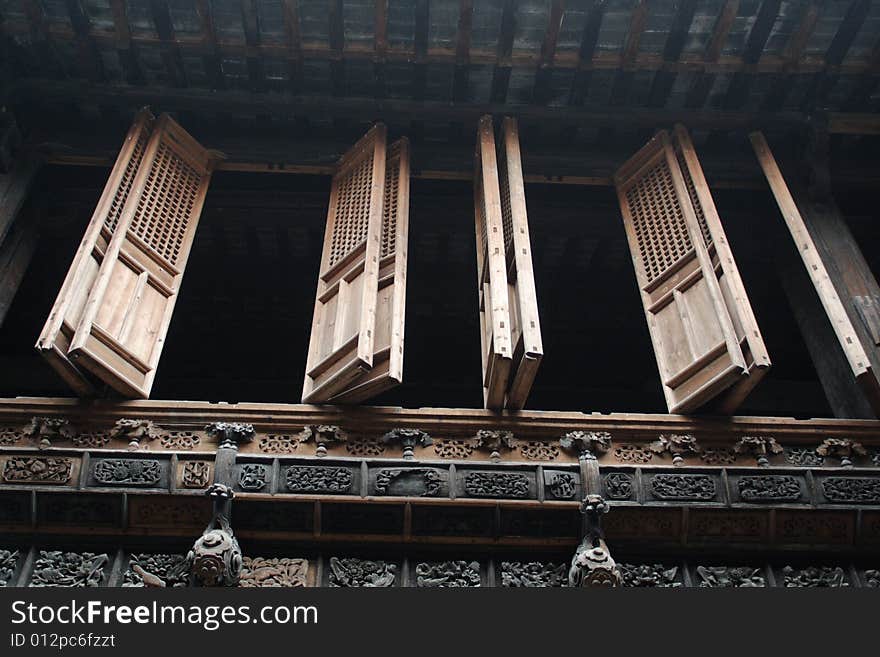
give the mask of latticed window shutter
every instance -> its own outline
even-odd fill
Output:
[[[408,139],[403,138],[390,146],[387,151],[382,220],[382,224],[372,368],[353,381],[345,391],[330,399],[330,403],[357,403],[402,383],[403,373],[407,251],[410,177],[410,156]]]
[[[673,145],[688,190],[688,194],[696,215],[717,276],[724,301],[732,320],[737,340],[742,350],[747,374],[713,403],[713,410],[722,414],[732,414],[771,367],[770,358],[750,302],[697,155],[687,130],[681,125],[676,125],[674,130]]]
[[[714,400],[719,411],[732,412],[770,365],[769,359],[699,163],[684,129],[677,128],[675,145],[667,132],[661,132],[617,171],[614,180],[669,412],[688,413]]]
[[[332,182],[326,231],[320,268],[302,400],[308,403],[322,402],[351,403],[363,400],[399,383],[402,377],[405,301],[406,253],[409,195],[409,147],[405,140],[396,143],[386,152],[386,127],[378,123],[340,159]]]
[[[78,300],[68,306],[79,318],[66,356],[79,370],[86,370],[124,396],[145,398],[149,396],[179,290],[217,154],[206,150],[166,114],[155,121],[132,180],[123,175],[117,187],[130,186],[121,196],[114,194],[106,219],[99,228],[104,237],[97,240],[99,245],[106,244],[101,257],[88,265],[88,273],[82,280],[92,280],[84,306]],[[91,246],[95,237],[87,233],[84,245]]]
[[[475,213],[484,397],[486,408],[518,410],[523,408],[543,355],[532,262],[517,123],[513,118],[504,118],[497,150],[495,141],[492,117],[486,116],[479,121],[475,170]]]
[[[142,110],[136,117],[126,137],[95,210],[37,343],[36,347],[71,387],[80,395],[87,396],[95,393],[92,378],[68,357],[68,351],[108,245],[115,233],[152,133],[155,120],[150,111]]]

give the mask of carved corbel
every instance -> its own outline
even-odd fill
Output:
[[[837,457],[840,461],[840,465],[845,468],[853,467],[852,460],[856,455],[861,456],[867,455],[867,451],[862,444],[847,438],[826,438],[819,446],[816,450],[817,454],[823,457]]]
[[[327,453],[327,447],[332,445],[346,442],[348,438],[347,434],[338,426],[334,425],[308,425],[303,427],[303,431],[300,435],[299,442],[307,442],[313,439],[316,444],[316,457],[324,457]]]
[[[76,434],[76,432],[67,419],[61,418],[39,417],[33,417],[29,423],[23,429],[23,434],[36,444],[41,449],[50,448],[52,439],[72,439]]]
[[[128,439],[129,443],[128,448],[131,451],[138,450],[142,442],[148,442],[159,438],[162,434],[162,430],[150,420],[140,419],[120,419],[115,424],[110,433],[111,438],[119,438]]]
[[[255,431],[253,425],[248,423],[226,422],[221,422],[210,423],[205,427],[205,431],[209,436],[218,440],[220,449],[224,449],[238,450],[239,446],[253,441],[255,436]]]
[[[610,433],[604,432],[580,431],[572,431],[563,435],[560,439],[560,445],[563,449],[576,452],[580,461],[595,460],[609,450],[612,442]]]
[[[212,520],[189,552],[184,563],[184,567],[189,576],[189,585],[195,587],[225,586],[230,587],[237,586],[240,578],[243,562],[242,552],[232,530],[229,519],[234,492],[228,485],[215,483],[205,492],[213,501],[213,513]]]
[[[403,460],[412,460],[414,457],[414,448],[417,446],[425,447],[432,444],[432,439],[429,434],[419,429],[409,428],[396,428],[383,435],[381,439],[384,444],[399,443],[403,449]]]
[[[512,450],[516,445],[513,432],[504,430],[484,430],[477,430],[475,440],[479,446],[491,450],[490,459],[497,462],[501,457],[501,449]]]
[[[687,434],[665,434],[658,437],[658,440],[649,445],[649,449],[656,454],[661,454],[668,453],[672,455],[672,465],[677,466],[684,464],[684,456],[699,454],[700,449],[694,436]]]
[[[755,458],[758,466],[763,467],[769,467],[768,455],[782,453],[783,449],[774,438],[770,437],[756,436],[743,436],[734,448],[734,451],[738,454],[749,454]]]

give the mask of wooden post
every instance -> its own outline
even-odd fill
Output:
[[[827,162],[820,162],[812,197],[793,175],[785,179],[763,135],[757,131],[751,135],[753,147],[819,299],[849,366],[850,371],[875,415],[880,416],[880,346],[872,339],[869,303],[860,302],[859,298],[880,299],[880,290],[828,189]],[[813,357],[824,388],[840,392],[833,360],[826,357],[833,349],[825,349],[821,359]],[[853,400],[836,402],[831,400],[836,414],[864,413],[859,411],[865,405]],[[808,345],[815,343],[810,351],[819,354],[821,339],[814,334],[805,336]],[[799,323],[807,333],[813,333],[814,322],[804,314]]]

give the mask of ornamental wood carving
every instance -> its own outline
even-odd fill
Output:
[[[5,461],[3,469],[3,481],[7,483],[19,484],[64,485],[70,481],[73,469],[73,460],[69,458],[58,457],[54,458],[44,457],[10,457]]]

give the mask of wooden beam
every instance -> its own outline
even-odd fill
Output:
[[[429,0],[416,0],[415,9],[415,28],[414,37],[415,59],[413,71],[413,90],[412,95],[414,99],[419,100],[424,99],[426,84],[426,63],[428,48],[428,34],[430,22],[430,9]]]
[[[76,44],[79,67],[85,77],[93,81],[103,81],[105,77],[102,61],[96,45],[90,38],[92,28],[90,19],[81,5],[79,0],[66,0],[66,4],[71,26],[76,36]]]
[[[750,136],[753,148],[800,256],[814,286],[839,343],[842,348],[854,378],[862,388],[875,413],[880,414],[880,381],[858,332],[850,316],[833,279],[827,262],[834,260],[827,248],[819,249],[805,217],[810,213],[803,214],[789,189],[790,179],[787,183],[762,133],[754,131]],[[811,205],[804,195],[799,194],[800,206]]]
[[[161,56],[171,82],[174,86],[181,87],[187,86],[187,81],[182,61],[182,57],[176,45],[175,35],[168,4],[162,0],[148,0],[154,25],[162,45]]]
[[[127,13],[127,6],[125,0],[110,0],[117,45],[117,52],[126,80],[130,84],[143,84],[145,80],[132,42]]]
[[[832,41],[825,55],[825,62],[832,66],[839,66],[846,56],[858,32],[863,25],[871,4],[869,0],[853,0]]]
[[[540,52],[540,56],[536,70],[533,88],[533,101],[540,104],[545,103],[549,95],[553,72],[553,63],[555,59],[559,33],[561,28],[565,9],[565,0],[553,0],[548,13],[548,22]]]
[[[712,34],[703,55],[703,62],[709,64],[717,62],[739,9],[739,0],[726,0],[714,25]],[[704,70],[695,75],[686,97],[685,106],[689,108],[697,108],[705,106],[708,97],[715,80],[715,73]]]
[[[282,6],[285,40],[288,57],[288,69],[289,85],[291,93],[298,93],[302,85],[302,60],[301,41],[298,11],[298,0],[282,0]]]
[[[516,0],[505,0],[503,8],[498,42],[496,54],[496,62],[493,74],[490,96],[494,103],[506,103],[512,64],[511,59],[516,28]]]
[[[639,49],[639,44],[647,22],[648,10],[648,4],[646,0],[639,0],[631,15],[629,29],[621,54],[621,69],[616,75],[610,98],[610,105],[624,105],[628,99],[634,75],[633,71],[635,62]]]
[[[425,119],[470,121],[484,114],[508,114],[524,120],[581,122],[595,126],[599,122],[650,128],[680,122],[692,128],[731,129],[765,128],[772,126],[796,127],[805,125],[806,116],[797,112],[779,112],[773,113],[621,108],[610,108],[606,110],[586,110],[578,108],[538,107],[533,105],[472,103],[452,105],[444,102],[398,99],[380,100],[361,98],[339,98],[278,93],[264,94],[238,90],[230,90],[219,93],[204,89],[180,89],[164,87],[131,87],[109,84],[85,84],[81,82],[31,79],[21,79],[9,92],[13,100],[41,105],[89,100],[95,103],[129,109],[138,109],[147,104],[157,104],[170,111],[211,111],[221,104],[226,111],[252,116],[264,114],[329,116],[361,120],[384,117],[388,120],[418,116]]]
[[[733,74],[723,102],[725,108],[732,109],[742,107],[747,100],[756,71],[756,66],[761,56],[779,12],[781,0],[763,0],[748,35],[743,52],[743,69]]]
[[[696,10],[696,0],[682,0],[678,4],[669,34],[664,45],[663,56],[664,62],[672,63],[679,60]],[[665,105],[674,83],[677,74],[670,70],[664,69],[656,72],[649,94],[648,105],[652,107],[661,107]]]
[[[813,83],[803,102],[804,108],[811,108],[823,103],[839,79],[839,70],[842,63],[865,19],[870,8],[870,0],[853,0],[840,24],[830,45],[824,56],[824,65],[823,70],[813,76]]]
[[[456,36],[456,54],[452,96],[454,101],[462,101],[467,99],[469,80],[470,49],[473,17],[473,0],[460,0],[459,7],[459,15]]]
[[[212,88],[218,90],[226,87],[222,69],[221,58],[209,0],[196,0],[196,5],[201,23],[201,44],[203,49],[202,58],[206,73]]]
[[[261,42],[258,21],[257,0],[240,0],[242,25],[245,36],[245,42],[251,48],[257,48]],[[262,90],[265,86],[265,77],[262,58],[255,56],[250,56],[246,58],[250,85],[253,90]]]
[[[602,21],[607,4],[607,0],[593,0],[587,14],[578,53],[578,70],[574,76],[569,96],[569,105],[583,105],[588,91],[591,75],[593,57]]]
[[[794,78],[790,72],[797,67],[802,57],[809,39],[815,28],[821,8],[819,0],[811,0],[804,8],[797,26],[790,36],[783,55],[786,64],[783,71],[773,75],[772,84],[762,103],[762,108],[771,111],[775,110],[783,106],[794,84]]]

